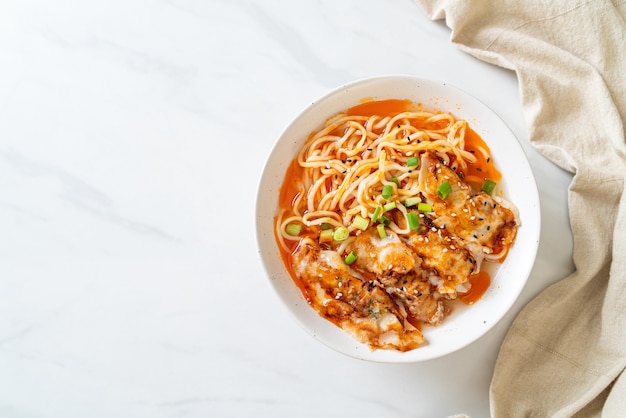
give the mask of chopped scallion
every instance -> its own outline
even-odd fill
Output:
[[[490,195],[492,194],[494,189],[497,183],[490,179],[485,179],[485,180],[480,190]]]
[[[392,180],[396,185],[399,189],[400,186],[398,178],[396,176],[392,176]]]
[[[379,223],[385,226],[388,226],[391,222],[391,220],[384,216],[380,216],[378,220]]]
[[[407,198],[403,203],[405,207],[411,207],[416,205],[420,203],[421,202],[421,198],[417,196],[414,196]]]
[[[348,238],[349,236],[349,232],[347,228],[343,226],[336,228],[333,234],[333,240],[338,241],[342,241]]]
[[[449,195],[452,190],[450,183],[447,180],[442,183],[441,183],[437,189],[437,194],[439,198],[444,199]]]
[[[358,257],[358,255],[353,251],[351,251],[345,258],[344,260],[347,265],[350,265],[355,262]]]
[[[387,235],[385,228],[386,227],[382,224],[378,224],[377,227],[376,226],[379,236],[381,239],[386,237]]]
[[[420,227],[420,223],[418,215],[416,212],[408,212],[407,215],[407,219],[409,227],[412,230],[418,229]]]
[[[320,242],[332,242],[334,233],[335,232],[331,229],[325,229],[320,232]]]
[[[432,205],[427,203],[419,203],[418,206],[418,210],[422,212],[432,212],[433,210]]]
[[[382,197],[387,200],[388,199],[392,196],[393,190],[393,186],[389,185],[384,185],[382,191]]]
[[[408,158],[406,162],[406,165],[409,167],[416,167],[419,165],[419,161],[417,157],[413,156],[415,157]]]
[[[378,205],[375,209],[373,214],[372,217],[371,216],[373,222],[376,222],[378,219],[380,215],[382,208],[379,206]]]
[[[332,228],[332,226],[331,224],[327,222],[323,222],[322,224],[321,222],[320,228],[323,230],[328,230]]]
[[[362,230],[366,230],[369,224],[369,221],[361,216],[357,214],[354,219],[352,225],[356,228]]]
[[[397,208],[395,200],[384,205],[383,208],[385,212]]]
[[[292,236],[299,236],[302,230],[302,225],[295,223],[289,223],[286,227],[286,233]]]

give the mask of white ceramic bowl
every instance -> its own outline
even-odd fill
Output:
[[[483,335],[503,317],[518,297],[527,280],[535,259],[540,235],[540,212],[538,194],[535,181],[527,159],[517,139],[503,121],[491,110],[472,96],[448,84],[404,75],[390,75],[360,80],[340,87],[319,99],[297,116],[278,139],[266,164],[259,186],[256,208],[256,224],[258,249],[272,286],[295,318],[310,335],[334,350],[359,359],[393,363],[422,361],[436,358],[463,348]],[[493,268],[491,285],[481,299],[472,305],[455,304],[453,312],[438,327],[424,327],[423,332],[427,342],[417,349],[405,353],[386,350],[372,350],[323,318],[309,306],[283,265],[273,231],[273,218],[277,212],[279,191],[287,168],[310,133],[320,127],[328,117],[357,104],[364,98],[381,99],[406,99],[452,113],[458,118],[466,119],[491,149],[493,158],[503,177],[500,186],[504,189],[506,197],[518,207],[521,223],[516,240],[504,263]]]

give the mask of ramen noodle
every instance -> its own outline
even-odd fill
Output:
[[[420,105],[403,99],[365,102],[332,117],[317,131],[311,134],[288,169],[281,190],[278,214],[275,219],[275,233],[286,267],[307,301],[319,314],[373,349],[412,350],[424,343],[422,327],[440,324],[451,311],[450,301],[459,299],[470,305],[478,300],[489,284],[490,279],[482,264],[502,262],[514,241],[519,223],[514,206],[505,200],[499,186],[501,175],[494,165],[488,145],[469,127],[468,121],[457,119],[450,113],[425,111]]]

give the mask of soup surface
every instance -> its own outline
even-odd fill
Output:
[[[422,326],[437,326],[450,312],[450,301],[458,299],[468,304],[476,303],[489,285],[490,277],[485,271],[485,264],[502,262],[515,239],[519,222],[513,204],[507,201],[498,185],[501,178],[486,143],[472,130],[467,121],[457,119],[450,113],[422,109],[422,105],[405,100],[366,101],[332,117],[308,138],[286,172],[279,198],[279,212],[275,218],[275,234],[286,268],[307,301],[319,314],[373,349],[412,350],[424,343]]]

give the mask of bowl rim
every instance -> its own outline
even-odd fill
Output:
[[[387,74],[358,79],[341,85],[323,94],[295,115],[276,139],[258,180],[255,207],[255,224],[257,251],[260,257],[263,268],[274,292],[283,305],[294,316],[297,323],[310,335],[335,351],[357,359],[385,363],[409,363],[433,360],[465,348],[482,337],[504,318],[518,299],[528,280],[536,259],[541,231],[541,218],[539,196],[536,182],[531,166],[518,138],[502,118],[492,109],[476,97],[450,83],[409,74]],[[461,97],[490,115],[509,136],[509,145],[515,149],[511,152],[519,159],[519,163],[525,170],[526,182],[528,188],[526,198],[531,204],[525,208],[529,210],[520,227],[529,236],[526,240],[525,265],[517,275],[521,279],[517,287],[511,291],[506,304],[498,310],[498,317],[464,340],[462,344],[427,355],[411,355],[410,353],[419,352],[420,348],[403,353],[391,350],[381,350],[371,351],[345,332],[317,314],[309,305],[305,307],[316,315],[322,330],[329,328],[321,324],[329,325],[353,340],[353,348],[349,349],[338,347],[318,332],[319,326],[315,329],[308,324],[295,312],[293,304],[286,299],[278,284],[273,272],[268,265],[269,249],[264,247],[268,238],[264,236],[268,231],[263,229],[259,215],[265,209],[267,192],[263,189],[268,181],[268,174],[275,169],[269,164],[287,140],[285,136],[315,109],[338,96],[344,95],[355,89],[364,88],[371,84],[390,83],[420,83],[434,88],[438,86]],[[281,267],[301,297],[300,303],[306,302],[280,259]],[[301,147],[310,131],[293,141]],[[380,351],[398,353],[388,356],[371,354]],[[354,105],[369,95],[364,96],[351,101]],[[326,119],[321,119],[312,125],[319,127]],[[326,114],[326,118],[338,113],[329,110]],[[445,110],[455,114],[453,110],[440,106],[439,110]],[[278,246],[272,233],[272,238],[276,251]],[[496,154],[494,157],[496,164],[501,157]],[[292,154],[287,165],[296,155]],[[283,171],[278,190],[282,184]],[[486,140],[491,149],[493,144]],[[273,221],[271,228],[273,232]]]

